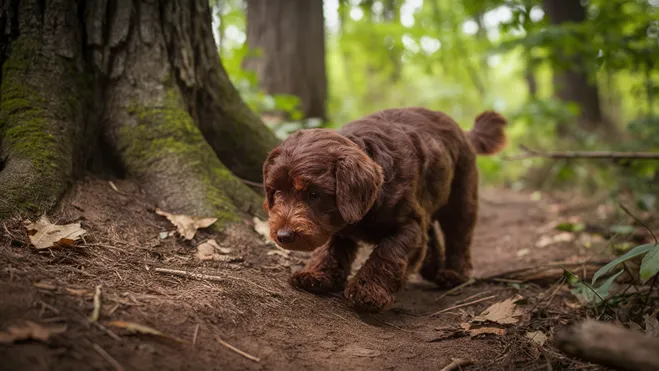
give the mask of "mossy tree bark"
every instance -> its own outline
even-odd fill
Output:
[[[277,142],[275,137],[245,105],[223,70],[213,40],[208,2],[200,0],[100,0],[91,2],[70,0],[15,0],[4,4],[0,12],[0,60],[3,66],[1,85],[2,114],[0,124],[2,158],[6,159],[0,171],[0,217],[21,213],[43,212],[53,206],[90,157],[99,153],[128,176],[135,177],[155,204],[170,212],[219,217],[219,227],[236,220],[245,213],[261,214],[261,197],[234,175],[257,181],[261,179],[261,164],[267,153]],[[87,151],[92,146],[103,150]]]

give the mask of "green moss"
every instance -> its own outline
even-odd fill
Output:
[[[141,176],[154,172],[169,172],[173,174],[171,167],[173,163],[177,164],[176,176],[188,176],[198,178],[203,192],[203,201],[220,221],[217,226],[239,220],[236,207],[245,208],[244,205],[258,203],[256,196],[229,172],[220,161],[205,140],[181,102],[178,90],[170,87],[167,91],[163,104],[158,107],[140,107],[134,103],[127,111],[137,119],[137,125],[125,125],[120,130],[120,151],[129,171]]]

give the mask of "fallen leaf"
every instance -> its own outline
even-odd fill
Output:
[[[480,315],[473,318],[472,322],[484,322],[488,321],[503,324],[514,324],[518,322],[519,318],[523,313],[517,306],[516,302],[517,302],[523,298],[517,294],[515,297],[493,304],[482,312]]]
[[[260,220],[258,217],[254,217],[253,220],[254,225],[254,229],[257,233],[263,237],[266,242],[274,243],[270,238],[270,231],[268,222]]]
[[[533,332],[528,332],[526,333],[526,337],[535,343],[540,346],[543,346],[549,338],[541,331],[531,331]]]
[[[231,249],[220,246],[213,238],[202,243],[197,246],[197,251],[196,256],[199,260],[203,261],[208,260],[225,261],[233,261],[240,258],[233,257],[227,256],[231,251]]]
[[[27,221],[25,222],[28,232],[30,240],[33,246],[38,249],[44,249],[54,247],[70,247],[86,233],[79,222],[63,225],[56,225],[51,223],[46,215],[43,215],[38,221],[34,222]]]
[[[536,247],[543,248],[549,246],[553,244],[564,242],[570,242],[574,241],[576,237],[573,233],[567,232],[563,232],[552,236],[542,236],[536,243]]]
[[[112,321],[106,324],[112,327],[121,328],[133,333],[138,333],[166,338],[174,340],[178,342],[184,342],[184,341],[175,337],[167,335],[157,330],[147,326],[132,322],[122,321],[118,320],[116,321]]]
[[[646,315],[644,316],[645,322],[645,333],[649,336],[655,337],[659,337],[659,322],[656,317],[650,316],[651,315]]]
[[[158,208],[155,209],[156,214],[166,217],[177,229],[178,233],[186,240],[191,240],[195,235],[197,230],[209,227],[210,226],[217,221],[217,218],[203,217],[198,217],[185,215],[173,214],[166,212]]]
[[[159,234],[159,238],[161,239],[165,239],[169,237],[169,232],[160,232]]]
[[[42,341],[48,340],[50,336],[60,334],[66,331],[66,325],[58,326],[50,326],[46,327],[31,321],[25,321],[25,323],[21,325],[11,325],[6,332],[0,332],[0,343],[13,343],[13,342],[31,339]]]
[[[469,332],[470,336],[473,337],[480,335],[487,334],[491,334],[499,336],[503,336],[506,334],[506,330],[501,328],[487,327],[480,327],[482,328],[478,328],[470,329]]]

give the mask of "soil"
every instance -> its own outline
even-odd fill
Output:
[[[88,233],[77,246],[39,251],[28,245],[28,235],[20,220],[7,223],[0,230],[0,331],[27,319],[45,326],[65,325],[67,330],[42,341],[30,340],[0,345],[0,370],[153,370],[440,370],[457,358],[471,361],[462,370],[599,369],[592,365],[562,356],[549,342],[541,346],[526,336],[529,331],[541,331],[550,338],[582,310],[559,276],[542,282],[524,283],[487,279],[447,293],[413,277],[407,288],[396,296],[396,303],[390,311],[374,315],[361,315],[348,308],[340,295],[319,296],[293,290],[286,281],[291,273],[303,265],[305,253],[285,253],[262,240],[249,220],[218,235],[201,229],[192,242],[161,234],[174,230],[168,220],[156,214],[137,186],[128,181],[89,179],[77,184],[49,219],[59,224],[81,221]],[[530,194],[498,189],[485,189],[473,249],[474,277],[488,277],[519,268],[557,261],[579,261],[593,256],[593,250],[561,242],[544,248],[535,245],[557,213],[548,201],[533,201]],[[517,295],[524,297],[519,307],[526,313],[516,325],[501,327],[505,333],[471,336],[460,326],[494,303]],[[231,251],[225,261],[199,261],[195,256],[195,245],[210,238]],[[131,321],[160,331],[169,337],[135,333],[112,325],[111,321]],[[155,271],[158,267],[223,277],[216,281],[180,277]],[[95,286],[101,285],[101,308],[99,324],[90,324],[88,319],[94,307]],[[256,362],[222,344],[228,344],[256,358]]]

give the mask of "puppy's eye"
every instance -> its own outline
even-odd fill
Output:
[[[274,196],[272,196],[276,199],[282,198],[281,197],[282,194],[280,190],[278,190],[274,192]]]
[[[315,201],[320,199],[321,195],[318,191],[310,191],[308,196],[310,200]]]

